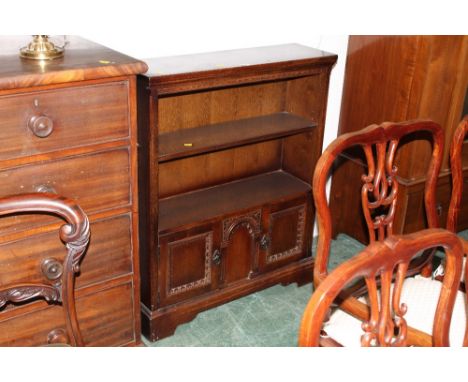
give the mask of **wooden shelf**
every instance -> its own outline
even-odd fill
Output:
[[[159,162],[163,162],[171,160],[238,146],[292,135],[304,132],[318,125],[312,120],[286,112],[281,112],[268,115],[208,125],[161,134],[159,138],[159,153],[158,158]]]
[[[309,185],[290,174],[280,170],[251,177],[237,181],[227,183],[213,187],[167,198],[160,200],[159,217],[159,233],[178,227],[185,226],[190,223],[204,221],[222,215],[252,207],[264,205],[270,202],[302,195],[312,189]]]

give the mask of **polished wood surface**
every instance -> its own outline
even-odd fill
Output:
[[[11,45],[2,45],[3,52],[9,48],[9,53],[0,55],[1,68],[11,72],[1,72],[0,83],[9,87],[0,89],[0,135],[6,143],[0,156],[0,176],[3,194],[39,192],[57,193],[74,199],[89,217],[92,233],[88,252],[76,281],[77,309],[85,345],[112,346],[135,345],[140,343],[138,207],[136,109],[136,77],[131,73],[147,67],[138,61],[101,47],[87,48],[87,43],[76,46],[80,39],[71,38],[70,49],[63,60],[52,63],[43,70],[43,77],[34,71],[31,63],[10,64],[17,58],[15,44],[23,43],[15,38],[7,38]],[[63,259],[59,246],[52,239],[58,224],[49,216],[29,215],[22,214],[0,218],[0,248],[7,253],[0,261],[6,272],[6,279],[0,281],[0,286],[8,280],[28,282],[41,279],[37,265],[47,256]],[[1,332],[0,344],[20,346],[45,343],[49,332],[60,325],[60,311],[37,302],[29,308],[20,306],[8,307],[0,313]],[[19,65],[24,67],[24,73],[16,75]],[[103,65],[97,61],[107,58],[111,62]],[[41,317],[51,321],[40,325]]]
[[[194,318],[198,312],[278,283],[303,282],[310,280],[313,261],[310,255],[313,211],[310,192],[313,169],[321,151],[329,76],[337,56],[293,44],[266,48],[150,60],[150,75],[139,76],[140,226],[143,331],[148,338],[156,340],[172,334],[177,326]]]
[[[429,226],[436,229],[439,225],[436,207],[436,187],[439,173],[442,162],[443,144],[443,130],[439,125],[431,121],[409,121],[401,123],[385,123],[381,125],[372,125],[360,131],[341,135],[330,144],[324,151],[317,164],[314,175],[313,192],[315,205],[317,210],[317,220],[319,233],[317,247],[316,264],[314,270],[314,285],[318,285],[326,278],[333,228],[333,221],[328,201],[326,195],[326,184],[329,174],[334,162],[339,155],[346,150],[357,147],[364,151],[367,163],[368,173],[362,176],[361,196],[359,209],[351,212],[356,216],[363,212],[370,242],[381,241],[394,234],[394,224],[399,197],[398,193],[400,186],[398,176],[398,169],[394,164],[395,155],[399,142],[409,135],[421,132],[426,132],[432,136],[433,150],[426,179],[424,194],[424,204]]]
[[[0,96],[0,138],[4,144],[0,149],[0,160],[31,156],[86,145],[100,143],[110,139],[118,139],[127,138],[129,129],[128,111],[128,81],[120,81],[100,84],[50,90],[41,90],[24,94],[12,94]],[[31,124],[31,119],[41,117],[45,120],[41,123],[50,123],[51,129],[47,138],[36,135]]]
[[[466,115],[461,122],[455,131],[450,149],[450,160],[452,176],[452,191],[447,220],[447,229],[456,232],[457,224],[460,215],[464,216],[468,207],[468,199],[465,197],[463,206],[462,202],[465,179],[462,169],[462,151],[465,139],[468,133],[468,115]]]
[[[0,41],[0,59],[2,63],[0,67],[0,90],[10,89],[27,88],[34,86],[56,84],[136,74],[145,72],[147,68],[146,64],[88,40],[75,36],[67,36],[67,44],[64,57],[59,59],[43,62],[19,58],[19,49],[31,42],[31,36],[1,36]]]
[[[89,286],[102,281],[124,276],[132,273],[131,246],[129,233],[131,230],[130,225],[131,217],[127,214],[96,220],[89,225],[92,233],[92,244],[89,248],[81,264],[81,274],[76,280],[76,288],[78,289]],[[28,282],[37,283],[42,280],[43,274],[37,264],[48,258],[54,258],[60,261],[64,259],[63,245],[57,238],[57,227],[55,223],[42,229],[42,232],[13,240],[6,240],[2,245],[2,255],[0,259],[0,267],[2,271],[2,281],[6,284],[18,283],[27,278]],[[108,230],[109,226],[113,227],[112,231]],[[112,241],[112,246],[107,245]]]
[[[468,36],[350,36],[339,128],[339,134],[355,131],[370,124],[391,121],[397,122],[419,118],[430,119],[444,127],[445,142],[450,142],[461,116],[468,83]],[[425,176],[431,153],[431,143],[427,136],[420,135],[403,142],[396,154],[395,164],[398,168],[402,186],[402,201],[397,212],[398,218],[394,227],[396,233],[409,233],[425,228],[427,224],[423,211],[423,193]],[[356,217],[345,212],[359,208],[360,175],[367,171],[358,162],[339,165],[333,175],[331,201],[335,231],[345,233],[365,243],[369,241],[363,217]],[[440,184],[442,196],[446,185],[450,183],[449,162],[449,145],[445,144],[443,155]],[[442,219],[447,216],[448,200],[440,200],[438,206]],[[468,225],[459,224],[458,230],[466,229]],[[468,171],[468,161],[462,167]],[[348,153],[355,157],[355,153]]]
[[[87,213],[91,213],[108,209],[131,205],[131,196],[129,187],[130,177],[129,171],[130,167],[128,147],[123,147],[116,150],[106,151],[99,153],[91,153],[85,156],[70,157],[8,169],[1,171],[0,176],[5,182],[2,187],[2,191],[6,194],[14,194],[23,192],[36,192],[44,190],[62,195],[66,195],[76,200]],[[0,236],[10,233],[28,229],[51,221],[47,217],[29,216],[11,216],[0,220]]]
[[[317,287],[309,301],[302,319],[299,337],[299,346],[319,346],[323,323],[329,313],[332,304],[350,283],[365,277],[370,303],[366,308],[365,317],[358,316],[363,320],[361,346],[408,346],[418,342],[427,342],[422,332],[420,340],[410,333],[404,315],[412,307],[400,303],[401,290],[411,259],[422,251],[438,247],[444,247],[447,267],[435,313],[433,330],[428,346],[449,346],[449,331],[451,318],[462,273],[462,260],[463,254],[461,242],[455,234],[441,229],[430,229],[403,236],[391,236],[382,242],[374,242],[353,258],[341,264]],[[468,335],[465,335],[463,344],[468,347]],[[354,305],[366,305],[354,299]],[[468,267],[464,272],[468,277]],[[380,280],[380,290],[376,287]]]
[[[345,152],[359,148],[363,150],[367,172],[360,176],[359,210],[351,211],[356,219],[362,209],[364,217],[364,223],[371,243],[380,242],[395,235],[395,222],[402,218],[398,213],[398,205],[401,201],[401,191],[405,190],[398,175],[398,167],[394,165],[398,145],[412,134],[424,133],[430,136],[433,149],[424,186],[421,192],[424,197],[423,203],[429,226],[435,228],[439,227],[439,219],[436,202],[437,184],[442,163],[444,147],[444,131],[439,125],[431,121],[417,120],[398,123],[384,123],[380,125],[372,125],[359,131],[340,135],[325,150],[318,162],[314,173],[313,194],[317,212],[317,220],[319,233],[314,271],[314,283],[317,288],[328,278],[328,267],[333,228],[333,220],[329,203],[326,197],[326,181],[335,161]],[[424,254],[413,261],[405,272],[407,276],[418,274],[429,278],[432,268],[432,251]],[[369,315],[368,306],[351,297],[341,303],[340,308],[361,319],[367,320]],[[408,340],[419,345],[429,345],[432,339],[426,334],[412,328],[408,328]],[[367,290],[364,284],[357,284],[346,289],[347,296],[360,296]],[[347,179],[350,184],[353,179]]]
[[[90,234],[88,218],[80,207],[71,200],[51,194],[42,194],[39,193],[0,198],[0,216],[23,213],[50,213],[64,219],[67,223],[60,228],[60,238],[65,244],[67,253],[62,263],[54,258],[47,258],[35,265],[42,269],[42,280],[38,282],[31,280],[13,283],[4,280],[0,289],[0,310],[8,303],[26,303],[39,298],[43,298],[49,303],[60,303],[63,308],[63,316],[65,323],[65,328],[56,328],[63,332],[62,339],[67,344],[75,346],[83,346],[84,342],[81,334],[75,306],[75,276],[80,270],[80,263],[89,243]],[[55,343],[55,338],[51,338],[49,332],[48,343]],[[42,282],[46,279],[47,283]]]

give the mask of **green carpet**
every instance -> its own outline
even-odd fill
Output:
[[[296,346],[299,324],[305,307],[312,293],[312,288],[311,284],[299,287],[295,283],[287,286],[278,285],[247,296],[201,313],[192,321],[179,326],[173,336],[151,343],[143,337],[143,341],[147,346],[160,347],[178,346],[191,347],[231,346],[246,347],[275,347]],[[364,246],[346,235],[338,235],[337,239],[332,242],[329,268],[332,269],[342,262],[354,255]],[[460,234],[468,240],[468,230]]]

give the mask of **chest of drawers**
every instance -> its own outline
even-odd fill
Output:
[[[83,39],[71,38],[64,58],[41,64],[20,59],[15,51],[2,52],[2,47],[24,46],[28,39],[7,37],[0,41],[0,196],[33,192],[53,192],[75,199],[88,215],[91,223],[91,243],[82,263],[81,272],[76,281],[78,317],[86,346],[114,346],[139,344],[140,338],[138,239],[136,164],[136,117],[135,74],[146,71],[146,64]],[[42,281],[41,262],[47,258],[63,258],[63,247],[58,238],[58,227],[63,223],[52,217],[31,214],[10,216],[0,219],[0,286],[12,283]],[[48,334],[63,325],[60,308],[38,301],[27,306],[9,305],[0,312],[0,346],[40,345],[46,343]]]

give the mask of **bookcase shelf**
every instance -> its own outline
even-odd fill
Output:
[[[288,112],[281,112],[273,114],[207,125],[165,133],[161,134],[159,138],[159,163],[202,153],[206,153],[214,151],[292,135],[307,131],[317,126],[317,124],[311,120]]]
[[[163,234],[171,229],[188,225],[194,222],[210,220],[219,216],[230,214],[236,211],[243,210],[284,199],[291,199],[305,194],[312,188],[308,184],[290,174],[281,170],[222,184],[212,187],[167,198],[160,200],[159,209],[159,233]]]

